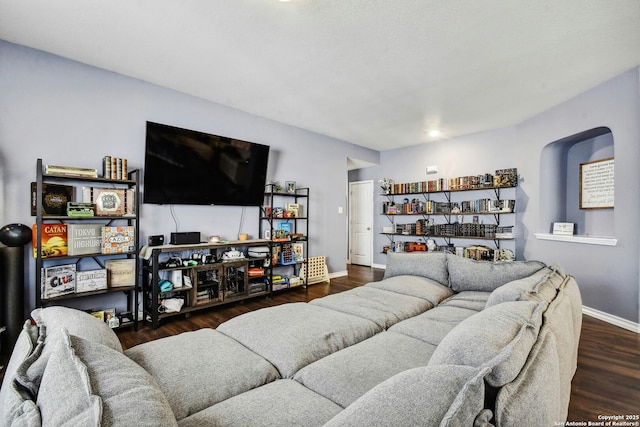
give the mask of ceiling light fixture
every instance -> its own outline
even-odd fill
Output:
[[[437,129],[433,129],[428,132],[429,137],[436,138],[443,136],[441,131]]]

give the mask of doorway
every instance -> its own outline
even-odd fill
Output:
[[[352,264],[367,266],[372,266],[373,253],[373,180],[355,181],[349,183],[349,262]]]

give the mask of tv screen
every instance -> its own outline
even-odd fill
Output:
[[[246,206],[258,206],[263,203],[269,150],[269,146],[175,127],[147,121],[143,202],[153,204],[233,205]]]

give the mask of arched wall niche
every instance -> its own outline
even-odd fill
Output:
[[[614,157],[614,141],[612,131],[607,127],[598,127],[553,142],[545,146],[541,154],[540,173],[541,202],[540,209],[541,227],[549,227],[538,231],[544,233],[552,233],[553,222],[567,222],[575,224],[575,234],[586,236],[615,236],[614,216],[613,209],[602,209],[584,210],[579,208],[579,176],[581,163]]]

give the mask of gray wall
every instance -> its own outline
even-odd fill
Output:
[[[515,138],[515,128],[507,128],[403,149],[381,152],[381,166],[367,168],[351,174],[351,179],[375,179],[377,188],[377,180],[381,178],[392,178],[398,183],[418,181],[488,173],[494,173],[496,169],[515,167],[514,162],[516,146],[513,142]],[[389,238],[380,234],[384,225],[391,225],[386,216],[382,215],[382,203],[388,199],[378,191],[374,201],[374,264],[386,265],[386,256],[381,253],[382,246],[389,244]],[[496,197],[492,190],[454,193],[454,201]],[[478,244],[492,245],[491,241],[463,240],[455,239],[452,243],[463,246]],[[501,225],[515,225],[516,215],[501,215]],[[501,198],[516,199],[514,188],[501,191]],[[415,222],[415,217],[397,216],[396,223]],[[437,166],[437,174],[426,174],[426,166]],[[515,242],[506,242],[501,246],[515,251]],[[493,218],[481,216],[480,220],[493,223]],[[437,239],[437,244],[444,244],[443,239]],[[464,222],[470,222],[471,218],[465,217]],[[406,196],[395,198],[397,202]]]
[[[640,95],[639,68],[633,69],[569,101],[518,125],[430,144],[379,153],[341,141],[247,114],[207,101],[23,47],[0,41],[0,194],[5,193],[0,208],[0,225],[13,222],[31,223],[28,188],[35,175],[35,161],[39,156],[47,163],[97,167],[105,154],[128,158],[132,167],[143,167],[145,120],[149,120],[264,143],[272,147],[269,177],[282,181],[293,180],[312,189],[311,210],[311,255],[327,255],[331,273],[346,270],[347,236],[346,212],[338,215],[338,207],[347,207],[347,157],[382,165],[349,172],[349,180],[392,178],[399,182],[484,173],[507,167],[517,167],[522,181],[515,192],[519,214],[512,216],[518,235],[515,251],[520,259],[536,259],[559,264],[577,277],[586,306],[635,322],[639,320],[640,281],[638,267],[640,259],[640,230],[638,225],[640,173]],[[616,159],[615,210],[607,212],[578,212],[578,223],[583,214],[587,233],[610,233],[619,240],[616,247],[597,246],[536,240],[534,233],[549,232],[550,221],[544,214],[544,175],[556,173],[541,161],[548,144],[600,126],[609,127],[613,136],[613,149],[599,140],[593,142],[596,157],[613,153]],[[241,208],[175,206],[180,230],[234,237],[240,225]],[[141,235],[170,233],[176,229],[168,207],[145,205],[142,210]],[[242,231],[255,236],[257,229],[257,210],[247,208]],[[387,221],[382,215],[375,215],[374,253],[388,240],[377,233]],[[556,172],[583,153],[567,152],[566,159],[557,161]],[[32,261],[26,290],[28,303],[33,302]],[[425,175],[427,165],[438,165],[438,175]],[[376,252],[373,263],[384,265],[387,259]],[[383,199],[376,195],[375,210],[378,214]],[[564,185],[570,186],[571,176]]]
[[[310,255],[326,255],[330,272],[346,272],[346,257],[347,157],[378,163],[379,153],[341,141],[235,110],[191,96],[0,40],[0,187],[5,190],[0,209],[0,225],[16,222],[31,225],[34,221],[29,212],[29,183],[35,180],[37,157],[47,164],[99,168],[104,155],[127,158],[131,169],[144,167],[145,124],[147,120],[271,145],[268,179],[292,180],[311,189],[310,214]],[[240,227],[241,207],[176,205],[174,210],[179,226],[174,223],[169,206],[143,205],[141,215],[141,238],[157,233],[167,235],[173,231],[199,231],[205,236],[216,233],[224,238],[235,238]],[[245,208],[242,231],[256,238],[258,231],[258,208]],[[26,292],[27,305],[31,307],[34,301],[33,284],[33,260],[30,259]],[[82,300],[90,306],[110,304],[105,301]],[[338,214],[338,207],[344,207],[344,213]]]
[[[638,267],[639,261],[640,226],[638,220],[640,209],[640,109],[639,69],[635,68],[538,116],[512,127],[381,153],[381,165],[350,172],[349,180],[392,178],[397,182],[408,182],[489,172],[499,168],[518,167],[520,183],[516,191],[516,253],[519,259],[538,259],[550,264],[557,263],[577,278],[585,306],[637,323],[639,319],[640,280]],[[615,156],[615,209],[587,211],[576,210],[577,196],[577,165],[581,162]],[[537,240],[533,233],[549,233],[552,221],[578,222],[578,233],[618,238],[618,243],[615,247]],[[378,195],[374,203],[374,231],[374,263],[384,265],[387,258],[378,252],[389,239],[378,234],[388,222],[385,216],[379,215],[384,197]],[[553,148],[550,144],[598,127],[608,127],[611,133],[586,140],[584,144]],[[438,165],[438,175],[426,175],[427,165]],[[545,151],[554,158],[543,161]],[[559,209],[550,209],[550,205],[560,205]],[[564,188],[557,192],[553,184]]]
[[[638,267],[640,234],[639,216],[640,204],[640,111],[639,69],[635,68],[579,96],[517,126],[518,151],[516,161],[520,174],[526,178],[520,188],[527,199],[530,208],[520,214],[522,222],[525,226],[522,233],[523,253],[526,258],[534,258],[549,262],[557,262],[576,277],[581,289],[584,305],[637,323],[639,319],[639,292],[640,284]],[[603,158],[615,154],[615,209],[581,212],[589,232],[596,234],[613,232],[610,236],[618,239],[617,246],[612,247],[537,240],[532,233],[548,232],[549,226],[548,221],[542,221],[540,213],[543,196],[540,184],[541,153],[547,145],[553,142],[601,126],[609,127],[613,136],[613,152],[599,141],[593,142],[593,151]],[[594,225],[594,218],[609,223],[604,226]]]

